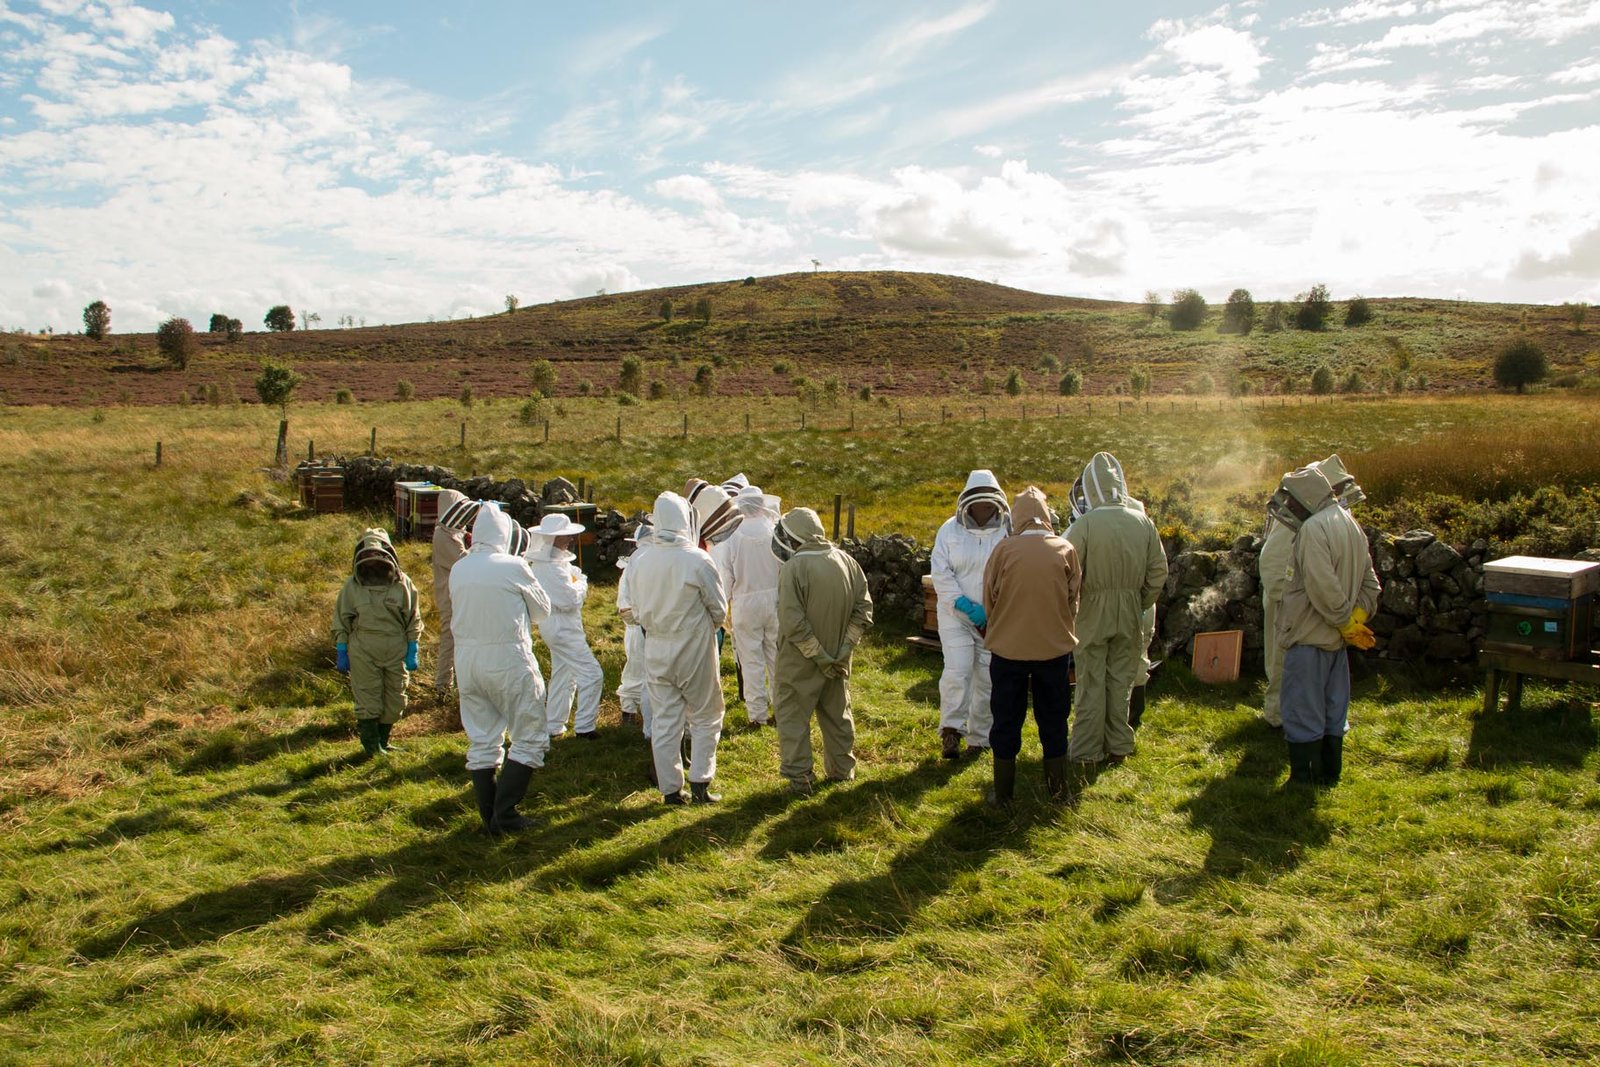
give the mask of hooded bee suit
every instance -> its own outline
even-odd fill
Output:
[[[435,608],[438,616],[439,638],[436,659],[435,691],[443,697],[454,680],[454,640],[451,625],[451,602],[449,592],[449,576],[452,568],[467,552],[471,527],[479,506],[456,490],[444,489],[439,493],[438,508],[439,517],[434,530],[432,545],[432,576]]]
[[[524,795],[533,770],[541,766],[548,746],[544,710],[544,682],[532,650],[533,626],[550,613],[549,599],[520,555],[509,553],[517,524],[491,503],[481,507],[474,525],[472,549],[453,568],[450,581],[462,722],[469,739],[467,762],[487,829],[519,827],[515,806]],[[493,774],[504,758],[506,767],[497,786]],[[501,749],[508,734],[510,739],[509,752]]]
[[[530,544],[524,558],[550,601],[550,614],[538,622],[540,633],[551,653],[550,677],[546,695],[547,731],[552,739],[563,734],[576,697],[574,729],[578,735],[591,736],[595,733],[605,676],[587,641],[582,622],[582,608],[588,592],[587,578],[574,563],[574,553],[557,547],[553,531],[582,532],[583,526],[569,523],[564,515],[552,513],[536,528],[530,530]]]
[[[1076,621],[1078,645],[1074,653],[1077,690],[1069,751],[1071,760],[1090,763],[1131,754],[1135,745],[1129,721],[1129,698],[1145,669],[1145,650],[1140,647],[1145,611],[1153,606],[1167,576],[1167,561],[1157,530],[1143,511],[1129,506],[1125,479],[1119,463],[1110,453],[1101,452],[1092,457],[1081,478],[1089,511],[1068,530],[1067,538],[1077,550],[1083,572],[1080,608]]]
[[[716,568],[708,555],[697,547],[689,507],[683,497],[667,492],[656,499],[650,549],[627,567],[628,590],[634,617],[645,634],[644,655],[651,712],[651,739],[658,785],[668,802],[680,803],[684,773],[680,746],[686,726],[691,738],[691,762],[687,775],[697,799],[709,799],[708,784],[716,773],[716,752],[725,709],[720,683],[715,634],[727,617],[727,603]]]
[[[1262,717],[1272,727],[1281,727],[1280,699],[1284,652],[1275,639],[1277,616],[1292,567],[1296,533],[1310,512],[1291,492],[1292,474],[1286,476],[1269,502],[1266,531],[1259,559],[1259,568],[1266,635],[1265,664],[1267,680]],[[1336,454],[1312,466],[1325,477],[1335,498],[1346,510],[1365,499],[1365,495]]]
[[[616,564],[622,572],[618,581],[616,603],[619,615],[625,624],[624,637],[625,661],[617,691],[622,714],[640,716],[643,735],[648,740],[652,734],[652,715],[648,694],[646,669],[644,659],[644,631],[637,623],[633,610],[628,569],[632,561],[641,557],[649,549],[650,527],[641,522],[632,538],[636,546],[631,555],[619,558]]]
[[[809,508],[796,508],[783,517],[775,531],[771,545],[782,562],[778,581],[779,647],[776,663],[776,718],[780,751],[780,773],[798,790],[810,789],[814,762],[810,731],[811,713],[816,714],[824,745],[824,774],[834,781],[854,778],[853,727],[847,683],[852,653],[872,623],[872,603],[861,567],[826,538],[820,518]]]
[[[1361,623],[1375,611],[1381,589],[1373,567],[1365,534],[1334,495],[1325,474],[1311,466],[1284,479],[1288,494],[1308,514],[1294,538],[1293,556],[1276,621],[1276,640],[1284,652],[1280,707],[1289,755],[1291,781],[1327,785],[1338,783],[1342,767],[1342,741],[1347,730],[1350,686],[1346,643],[1357,643],[1353,630],[1364,631],[1370,648],[1370,633]]]
[[[745,487],[735,500],[744,518],[734,535],[723,543],[720,564],[724,585],[729,595],[734,650],[742,673],[747,714],[752,724],[765,725],[769,720],[778,645],[778,577],[780,565],[771,548],[771,540],[779,514],[779,498],[762,493],[758,487]]]
[[[969,752],[988,747],[992,723],[990,657],[973,615],[982,618],[981,612],[964,611],[957,605],[983,605],[983,574],[990,555],[1007,533],[1010,507],[993,474],[987,469],[972,471],[957,499],[955,514],[938,529],[931,554],[931,577],[938,599],[937,625],[944,661],[940,682],[940,729],[964,735]],[[994,516],[981,525],[969,514],[974,504],[993,505]]]
[[[353,554],[352,576],[343,584],[335,605],[332,628],[335,645],[348,655],[351,690],[363,748],[369,752],[387,750],[388,730],[403,716],[406,707],[405,692],[409,677],[407,662],[422,631],[422,618],[417,593],[412,582],[399,568],[397,556],[385,531],[370,528],[360,535]]]
[[[1153,603],[1141,615],[1140,647],[1142,664],[1130,700],[1129,725],[1136,730],[1141,725],[1145,704],[1145,688],[1150,681],[1155,664],[1150,658],[1149,651],[1154,639],[1157,620],[1156,607]],[[1071,522],[1076,523],[1089,509],[1081,477],[1075,481],[1071,493]],[[1146,514],[1146,508],[1142,501],[1130,496],[1124,498],[1124,505],[1141,514]]]

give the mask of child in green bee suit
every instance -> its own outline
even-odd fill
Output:
[[[389,752],[392,726],[403,716],[409,672],[416,671],[422,619],[415,586],[399,567],[398,558],[385,530],[367,529],[358,539],[354,554],[352,575],[343,585],[334,608],[333,629],[338,669],[350,676],[359,740],[367,756]]]

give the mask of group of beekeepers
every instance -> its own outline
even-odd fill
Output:
[[[971,471],[930,557],[944,665],[939,684],[940,750],[946,760],[989,753],[993,763],[992,804],[1010,804],[1030,693],[1049,793],[1069,798],[1075,778],[1133,755],[1151,673],[1156,599],[1168,575],[1164,546],[1114,456],[1102,451],[1091,458],[1069,493],[1071,519],[1063,534],[1043,492],[1031,486],[1010,500],[990,470]],[[780,513],[781,502],[738,475],[719,484],[691,478],[682,495],[664,491],[632,537],[616,593],[626,658],[618,691],[623,725],[636,725],[651,745],[649,776],[668,804],[710,803],[725,712],[720,674],[721,644],[730,634],[748,721],[753,727],[776,726],[781,774],[795,793],[810,793],[816,781],[810,722],[819,723],[826,780],[850,780],[856,772],[848,681],[853,653],[872,621],[872,604],[860,566],[827,538],[817,512],[803,507]],[[442,702],[455,682],[470,772],[484,829],[499,834],[529,825],[516,810],[553,740],[571,728],[578,739],[595,739],[604,676],[584,634],[581,611],[589,588],[571,548],[585,528],[556,512],[526,530],[495,505],[444,489],[433,544],[434,595],[441,627],[435,688]],[[1350,691],[1345,647],[1370,648],[1379,588],[1362,531],[1348,511],[1365,496],[1336,456],[1285,475],[1271,500],[1260,562],[1269,679],[1263,718],[1285,732],[1293,784],[1332,785],[1340,779]],[[366,754],[388,752],[422,631],[417,595],[383,530],[361,535],[334,614],[337,665],[350,674],[361,743]],[[532,651],[536,628],[551,653],[548,687]]]
[[[810,723],[815,716],[823,738],[823,777],[840,782],[855,777],[854,726],[847,687],[853,653],[872,621],[872,603],[860,565],[828,541],[816,512],[802,507],[781,515],[779,501],[738,475],[719,485],[692,478],[682,495],[665,491],[631,538],[633,553],[619,561],[618,611],[625,625],[626,662],[618,691],[623,725],[637,725],[651,745],[649,776],[668,804],[710,803],[725,712],[720,675],[721,645],[731,631],[746,709],[752,727],[776,726],[782,775],[794,793],[810,793],[815,782]],[[522,528],[496,504],[443,490],[433,544],[434,596],[441,627],[435,691],[446,702],[453,682],[468,746],[466,762],[485,831],[518,832],[530,824],[516,809],[554,740],[571,728],[579,739],[595,739],[604,674],[585,637],[581,612],[589,588],[572,549],[584,527],[553,511],[532,528]],[[350,674],[360,741],[367,756],[390,751],[390,730],[404,711],[408,675],[416,669],[422,618],[415,590],[383,530],[367,530],[358,541],[352,570],[335,607],[336,665]],[[547,686],[532,648],[536,628],[550,651],[550,678]]]

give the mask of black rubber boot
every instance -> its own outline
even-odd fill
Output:
[[[706,804],[719,802],[722,798],[720,794],[714,794],[710,792],[710,782],[690,782],[690,788],[692,802],[698,804]]]
[[[484,768],[471,771],[470,775],[483,828],[486,833],[492,832],[496,793],[495,768]]]
[[[1342,772],[1342,757],[1343,735],[1326,735],[1320,742],[1321,765],[1317,783],[1328,788],[1339,784]]]
[[[1141,725],[1146,703],[1146,689],[1144,685],[1133,687],[1130,697],[1128,722],[1131,729],[1137,730]]]
[[[1321,766],[1321,741],[1299,743],[1287,742],[1290,773],[1289,783],[1294,785],[1315,786],[1320,776]]]
[[[1043,759],[1043,770],[1047,791],[1052,800],[1060,801],[1067,799],[1071,794],[1068,775],[1068,758],[1064,756]]]
[[[996,757],[993,760],[993,788],[985,800],[991,807],[1006,808],[1013,802],[1016,774],[1016,760]]]
[[[688,804],[681,791],[673,793],[663,793],[663,800],[665,804],[673,806],[682,806]]]
[[[381,753],[382,749],[378,730],[379,724],[375,719],[357,719],[357,734],[365,757],[369,758]]]
[[[491,833],[510,833],[522,831],[533,827],[533,821],[519,814],[516,808],[526,794],[534,771],[532,767],[508,759],[503,765],[496,787]]]
[[[386,754],[397,750],[390,742],[393,724],[385,723],[377,723],[377,731],[380,751]]]

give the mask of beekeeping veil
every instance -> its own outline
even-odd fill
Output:
[[[1339,504],[1348,510],[1366,499],[1366,495],[1357,482],[1353,475],[1348,472],[1338,454],[1334,454],[1314,465],[1325,475]]]
[[[744,517],[734,504],[732,494],[722,486],[710,484],[701,479],[691,479],[686,487],[685,496],[694,518],[694,528],[699,539],[710,545],[721,543],[733,534]]]
[[[399,572],[398,558],[387,533],[383,529],[369,528],[359,536],[353,554],[353,573],[359,582],[366,585],[383,585],[394,581]]]
[[[1280,522],[1296,531],[1307,518],[1335,502],[1332,487],[1318,466],[1312,465],[1284,475],[1279,487],[1268,503],[1268,514],[1276,522]]]
[[[828,548],[832,543],[827,539],[820,517],[810,508],[798,507],[785,514],[775,527],[772,542],[772,553],[782,562],[787,562],[795,553],[808,548]]]
[[[479,501],[469,500],[466,496],[455,490],[443,489],[439,495],[439,510],[438,525],[455,531],[467,532],[471,530],[481,505]]]
[[[955,516],[960,525],[969,530],[986,529],[1004,529],[1009,521],[1010,506],[997,480],[989,469],[972,470],[959,496]],[[971,514],[972,507],[979,504],[990,504],[995,509],[993,517],[981,524]]]

